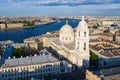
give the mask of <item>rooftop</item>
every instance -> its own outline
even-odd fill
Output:
[[[112,49],[106,50],[105,48],[104,50],[100,52],[100,54],[106,56],[107,57],[111,57],[120,56],[120,49],[119,48],[117,49],[114,48],[114,50]]]
[[[90,39],[90,42],[102,42],[98,39]]]
[[[95,50],[98,51],[104,48],[101,47],[96,45],[90,45],[90,49],[91,48]]]
[[[116,74],[120,74],[120,67],[115,67],[117,68],[110,68],[101,70],[100,73],[104,75],[105,76],[111,76]]]
[[[11,44],[14,42],[10,40],[5,40],[7,41],[0,41],[0,45]]]
[[[120,56],[120,48],[104,48],[100,46],[94,45],[90,45],[90,48],[96,51],[99,51],[99,55],[100,54],[107,57],[113,57]]]
[[[76,43],[72,42],[67,44],[65,43],[63,43],[64,47],[65,47],[70,50],[76,49],[75,48],[75,44]],[[62,46],[62,44],[59,40],[55,40],[53,41],[56,45],[61,46]]]
[[[116,67],[114,68],[110,68],[98,70],[93,71],[95,70],[92,71],[94,75],[95,74],[99,76],[102,75],[105,77],[111,76],[115,75],[120,74],[120,67]]]
[[[13,43],[12,46],[15,47],[25,47],[26,46],[27,48],[28,45],[24,43]]]
[[[103,35],[108,36],[112,36],[115,35],[109,32],[105,32],[107,33],[99,33],[96,35]]]
[[[50,38],[54,38],[56,36],[53,34],[43,34],[42,37]]]
[[[30,56],[30,57],[13,58],[11,59],[9,58],[5,60],[5,63],[1,67],[16,67],[16,66],[24,66],[25,65],[43,64],[43,63],[57,62],[57,61],[60,61],[58,59],[51,55],[51,53],[48,52],[46,49],[43,49],[42,51],[40,51],[40,53],[45,53],[44,55],[43,54],[41,55],[41,54],[37,56],[36,54],[35,56]],[[46,54],[47,53],[47,54]]]
[[[75,44],[76,43],[72,42],[68,44],[63,43],[65,44],[64,45],[67,49],[72,50],[76,49],[75,48]]]
[[[95,44],[97,45],[90,45],[90,49],[92,49],[98,52],[98,54],[102,55],[106,57],[115,57],[120,56],[120,47],[115,47],[112,45],[111,44],[107,45],[99,44]],[[101,45],[103,46],[100,46]]]
[[[33,37],[29,38],[28,38],[23,41],[35,41],[35,38]]]
[[[62,46],[62,44],[59,40],[55,40],[52,42],[59,46]]]

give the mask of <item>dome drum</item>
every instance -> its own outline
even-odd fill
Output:
[[[60,41],[65,43],[69,43],[74,41],[74,34],[73,30],[71,26],[67,24],[65,24],[60,30],[59,35],[60,35],[59,39]]]

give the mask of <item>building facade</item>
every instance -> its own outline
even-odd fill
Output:
[[[120,63],[120,46],[118,45],[107,42],[98,41],[96,42],[95,40],[94,42],[90,42],[90,50],[94,53],[99,56],[99,67],[102,68],[106,68],[111,67],[120,66],[120,64],[117,63]]]
[[[74,32],[72,28],[68,23],[68,21],[65,22],[67,23],[63,26],[62,27],[59,32],[59,38],[55,40],[51,43],[52,48],[56,50],[61,56],[62,57],[67,58],[69,61],[78,66],[78,68],[82,68],[84,66],[89,67],[89,31],[86,21],[84,20],[84,16],[82,16],[82,19],[79,23],[76,29],[76,33],[74,35]]]
[[[33,77],[40,78],[46,77],[47,76],[59,74],[71,72],[72,66],[68,63],[65,61],[61,61],[55,57],[45,49],[44,49],[40,52],[39,56],[35,55],[35,56],[28,57],[14,58],[10,58],[9,56],[9,58],[5,60],[5,62],[0,68],[0,80],[27,80]]]
[[[120,69],[119,71],[120,67],[115,67],[117,68],[111,68],[98,70],[86,70],[86,80],[120,80]]]
[[[1,25],[0,23],[0,29],[5,29],[6,27],[6,25],[2,23]]]

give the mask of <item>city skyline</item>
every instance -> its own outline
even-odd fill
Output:
[[[80,16],[83,11],[85,15],[90,16],[120,16],[120,1],[118,0],[103,0],[105,1],[98,0],[92,1],[94,0],[0,0],[0,16]]]

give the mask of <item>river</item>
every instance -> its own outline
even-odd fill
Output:
[[[41,25],[29,28],[23,28],[19,29],[21,28],[17,29],[11,29],[1,30],[0,33],[0,41],[11,40],[15,42],[19,42],[19,43],[23,42],[24,39],[32,37],[42,35],[40,34],[45,34],[46,32],[59,30],[65,23],[66,20],[61,20],[61,22],[57,22],[46,25]],[[72,21],[74,20],[69,20],[69,23],[73,28],[77,26],[78,24],[78,20]]]

